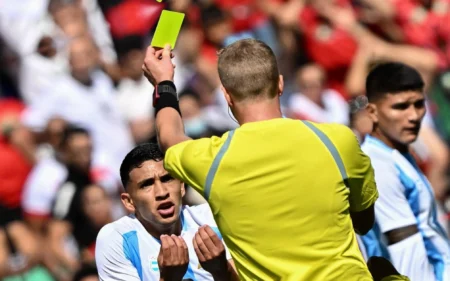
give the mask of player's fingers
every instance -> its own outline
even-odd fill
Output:
[[[205,260],[209,260],[213,258],[212,254],[210,250],[205,244],[199,232],[201,231],[199,230],[196,235],[195,238],[199,249],[202,253],[205,259]]]
[[[160,238],[161,243],[161,247],[163,259],[165,263],[169,263],[169,264],[165,264],[168,265],[170,264],[171,259],[171,251],[170,246],[167,235],[162,235]]]
[[[198,258],[200,262],[205,262],[206,260],[201,250],[200,250],[196,241],[196,238],[197,234],[196,234],[193,239],[193,241],[194,249]]]
[[[155,59],[155,54],[156,50],[151,46],[149,46],[146,51],[146,53],[144,61],[145,64],[151,64]]]
[[[223,244],[220,238],[219,237],[213,230],[210,226],[207,225],[203,227],[205,231],[208,235],[216,247],[219,247],[223,245]]]
[[[181,242],[180,237],[175,236],[177,235],[172,235],[171,237],[175,243],[177,252],[177,257],[176,255],[177,260],[177,264],[183,264],[183,263],[185,260],[185,252],[182,241]]]
[[[199,228],[198,232],[203,242],[209,250],[210,252],[214,252],[217,247],[216,246],[213,242],[208,233],[203,226]]]
[[[182,247],[182,248],[184,259],[185,262],[189,262],[189,252],[188,247],[185,241],[182,237],[178,237],[179,241],[180,240]]]
[[[171,57],[171,48],[170,44],[166,44],[164,47],[162,55],[163,59],[170,59]]]
[[[168,236],[167,234],[167,238],[170,249],[170,255],[172,264],[176,263],[178,261],[176,261],[178,257],[178,249],[174,239],[173,236]]]
[[[156,51],[154,56],[159,60],[160,60],[162,59],[163,49],[159,50]]]

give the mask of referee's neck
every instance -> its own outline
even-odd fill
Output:
[[[233,113],[240,125],[247,123],[269,120],[283,117],[278,99],[277,101],[273,100],[253,101],[246,101],[235,105],[234,108]]]

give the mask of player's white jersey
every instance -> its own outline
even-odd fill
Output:
[[[376,222],[380,229],[380,233],[385,233],[391,230],[411,225],[417,225],[420,233],[412,236],[402,241],[388,246],[389,254],[392,262],[400,273],[410,277],[411,281],[436,280],[450,280],[450,248],[447,235],[438,221],[436,203],[431,185],[421,172],[410,154],[402,154],[398,151],[387,146],[379,140],[368,135],[361,149],[370,157],[375,173],[375,177],[379,194],[379,198],[375,204]]]
[[[160,249],[160,241],[149,234],[143,226],[134,215],[129,215],[118,220],[103,227],[98,235],[96,245],[95,257],[100,279],[103,281],[111,280],[136,281],[159,281],[160,275],[157,259]],[[209,280],[214,280],[208,272],[201,268],[192,243],[195,234],[200,226],[204,225],[208,225],[221,237],[208,204],[197,205],[193,207],[183,206],[181,214],[182,226],[182,231],[181,236],[185,241],[188,247],[190,260],[188,269],[183,279],[196,281]],[[227,249],[227,259],[231,258]]]

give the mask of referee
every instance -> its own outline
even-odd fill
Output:
[[[158,51],[149,46],[142,69],[150,81],[157,86],[154,94],[157,135],[159,143],[165,154],[164,165],[169,172],[201,193],[210,204],[221,233],[234,259],[241,280],[298,280],[318,281],[335,280],[358,281],[373,280],[359,250],[354,231],[363,235],[372,227],[374,220],[374,204],[378,195],[369,158],[362,152],[355,136],[350,129],[342,125],[319,124],[283,118],[280,108],[280,97],[283,91],[283,78],[279,73],[276,59],[271,49],[261,41],[247,39],[235,42],[222,50],[219,55],[218,69],[223,91],[229,107],[241,126],[218,137],[191,140],[185,135],[173,79],[175,68],[171,61],[170,46]]]

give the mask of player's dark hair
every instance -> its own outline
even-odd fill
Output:
[[[421,76],[417,70],[405,64],[394,62],[379,64],[369,74],[366,81],[366,94],[369,101],[372,102],[377,100],[387,94],[394,94],[406,91],[423,91],[424,87],[424,82]]]
[[[128,153],[125,157],[120,167],[120,173],[122,184],[126,190],[127,185],[129,181],[129,173],[135,168],[141,167],[142,163],[146,161],[152,160],[158,162],[164,160],[164,155],[157,144],[151,143],[142,144],[137,146]]]
[[[184,90],[179,94],[179,100],[181,100],[183,96],[184,97],[191,97],[195,99],[198,103],[201,103],[201,99],[200,96],[197,91],[192,88],[188,88]]]
[[[86,129],[72,125],[68,125],[64,130],[62,134],[61,145],[61,147],[63,147],[67,145],[68,141],[72,136],[80,134],[88,136],[90,136],[89,132]]]
[[[138,35],[130,35],[120,38],[114,40],[114,44],[116,52],[118,55],[119,59],[125,59],[127,54],[131,51],[136,50],[142,51],[144,48],[144,40],[142,36]]]
[[[227,15],[225,11],[218,6],[214,4],[211,4],[207,6],[202,8],[200,12],[200,16],[202,24],[204,28],[207,28],[224,21],[227,19]]]

